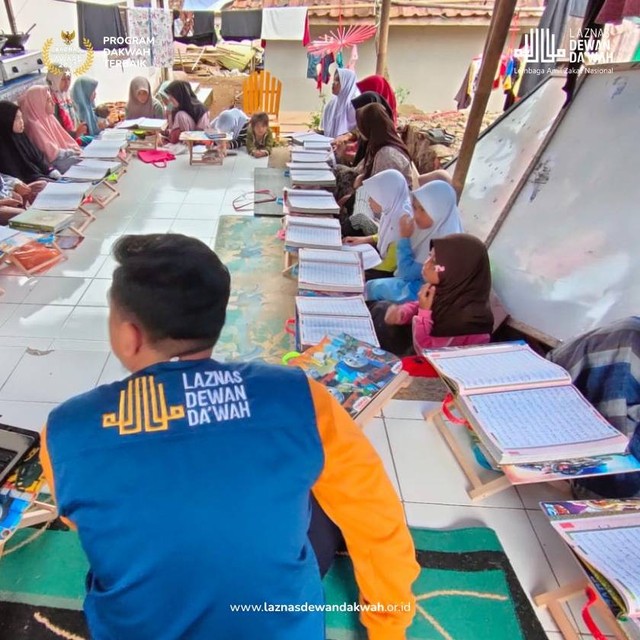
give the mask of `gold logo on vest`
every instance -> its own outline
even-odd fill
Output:
[[[129,381],[127,389],[120,392],[118,412],[103,414],[103,428],[118,427],[119,435],[129,435],[144,432],[148,433],[168,430],[170,421],[185,418],[185,408],[182,404],[168,407],[163,384],[156,384],[153,376],[142,376]]]

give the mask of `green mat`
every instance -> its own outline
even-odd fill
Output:
[[[487,638],[494,640],[544,640],[546,636],[506,557],[494,532],[485,528],[471,528],[452,531],[434,531],[411,529],[422,571],[413,588],[419,600],[419,610],[406,640],[475,640]],[[13,640],[48,640],[53,637],[44,628],[34,627],[33,613],[40,610],[53,622],[68,630],[78,628],[80,611],[71,612],[67,609],[80,609],[83,603],[86,562],[75,532],[47,531],[42,537],[3,559],[0,574],[0,637],[9,637]],[[327,603],[337,608],[357,601],[357,591],[349,557],[339,557],[324,582]],[[333,640],[365,640],[366,636],[354,613],[343,611],[329,611],[327,615],[327,638]],[[18,543],[33,531],[19,531],[8,547]],[[56,606],[61,609],[43,609]]]
[[[293,339],[284,330],[286,320],[294,315],[295,282],[282,276],[284,258],[282,241],[275,237],[281,226],[281,219],[257,218],[246,216],[224,216],[220,219],[215,246],[215,251],[230,270],[232,283],[231,300],[228,308],[226,324],[214,353],[214,357],[237,360],[261,359],[279,364],[283,355],[292,349]]]

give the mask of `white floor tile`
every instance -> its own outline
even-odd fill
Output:
[[[143,202],[139,207],[134,214],[135,219],[175,219],[179,211],[183,205],[172,203]]]
[[[107,307],[76,307],[70,315],[59,334],[59,338],[71,340],[96,340],[105,342],[109,340],[108,323],[108,315],[109,311]]]
[[[58,403],[93,388],[99,377],[107,358],[107,353],[90,351],[63,351],[59,350],[42,356],[36,356],[25,354],[11,376],[0,391],[0,401],[5,400],[45,402]]]
[[[17,346],[13,347],[9,346],[0,347],[0,389],[11,374],[24,354],[26,348]]]
[[[0,422],[8,425],[39,432],[41,432],[47,420],[48,414],[58,405],[55,403],[16,401],[12,401],[0,400]]]
[[[112,256],[108,256],[105,260],[101,268],[100,268],[95,276],[96,279],[107,279],[110,281],[112,278],[113,272],[118,265],[117,261]]]
[[[6,302],[0,299],[0,329],[13,314],[19,305],[17,304]]]
[[[218,211],[225,197],[227,191],[227,187],[191,187],[182,204],[192,204],[209,205],[215,213]]]
[[[173,221],[172,219],[162,219],[158,218],[148,219],[140,219],[136,217],[131,221],[126,230],[126,234],[160,234],[167,233],[169,230]]]
[[[521,510],[465,506],[439,505],[426,505],[405,503],[405,511],[409,526],[433,529],[454,529],[477,526],[487,526],[495,531],[525,592],[530,598],[541,592],[552,590],[558,587],[558,583],[538,541],[525,512]],[[531,603],[546,631],[557,631],[557,627],[547,612],[536,607]]]
[[[155,203],[176,204],[181,204],[184,202],[186,195],[186,190],[164,189],[156,189],[152,194],[150,201]]]
[[[97,385],[101,385],[108,384],[127,378],[130,374],[119,361],[113,353],[110,354],[98,381]]]
[[[204,204],[183,204],[177,214],[177,220],[211,220],[218,217],[220,205],[214,202]]]
[[[102,239],[86,237],[76,249],[70,250],[65,252],[66,260],[59,263],[42,275],[42,277],[85,277],[90,278],[95,276],[107,257],[100,253],[102,243]]]
[[[62,277],[43,277],[32,280],[33,285],[29,294],[25,300],[25,304],[74,306],[81,298],[89,286],[90,280],[86,278]]]
[[[17,346],[32,350],[45,351],[49,349],[52,343],[52,338],[39,338],[20,336],[22,337],[10,336],[0,336],[0,347],[8,346],[13,347]]]
[[[111,351],[110,341],[92,340],[83,340],[65,339],[61,338],[53,341],[50,346],[50,349],[54,350],[71,351],[94,351],[108,353],[112,352]]]
[[[404,500],[419,503],[462,505],[480,504],[490,507],[522,508],[522,504],[514,489],[510,488],[477,503],[471,501],[467,493],[468,481],[440,434],[432,423],[422,420],[391,419],[385,417],[385,422],[402,494]]]
[[[382,460],[386,471],[397,493],[401,498],[400,488],[395,467],[390,448],[384,423],[381,419],[377,418],[372,420],[364,428],[364,432],[376,450]]]
[[[8,276],[0,275],[0,303],[19,303],[23,302],[25,298],[31,290],[31,281],[29,278],[21,276]]]
[[[384,406],[382,412],[385,418],[419,420],[423,420],[424,412],[434,410],[440,408],[440,403],[426,401],[404,400],[397,400],[393,399]]]
[[[62,328],[74,307],[69,306],[32,305],[23,304],[18,306],[13,314],[0,328],[0,335],[8,336],[25,337],[57,338]]]
[[[78,306],[87,306],[108,307],[108,292],[111,286],[111,279],[94,279],[88,286],[78,304]]]
[[[124,218],[119,216],[112,216],[106,211],[101,213],[100,217],[92,223],[87,229],[86,236],[90,238],[104,238],[113,236],[119,233],[124,233],[132,218],[129,216]]]
[[[210,240],[215,234],[217,227],[217,220],[177,220],[173,222],[170,231],[173,233],[177,233],[198,238],[205,240]]]

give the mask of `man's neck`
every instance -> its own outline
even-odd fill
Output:
[[[204,350],[194,353],[182,356],[173,356],[162,353],[153,353],[139,362],[132,371],[133,374],[137,373],[152,366],[168,362],[181,361],[192,361],[211,358],[212,356],[213,349],[204,349]]]

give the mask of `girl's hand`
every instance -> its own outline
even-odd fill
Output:
[[[419,308],[425,310],[431,310],[433,302],[436,292],[436,286],[429,284],[425,284],[418,293]]]
[[[14,193],[22,197],[29,196],[31,193],[31,188],[26,184],[22,182],[17,182],[14,187]]]
[[[345,244],[353,246],[357,245],[366,244],[370,241],[368,237],[347,237],[343,240],[344,244]]]
[[[353,185],[354,189],[357,189],[361,187],[363,183],[364,179],[362,175],[363,174],[361,174],[356,177],[356,178]]]
[[[401,313],[399,305],[390,305],[385,314],[385,323],[389,325],[397,325],[401,324]]]
[[[400,218],[400,233],[401,237],[406,238],[410,238],[413,234],[415,230],[415,224],[413,219],[410,215],[406,214]]]
[[[82,136],[87,135],[88,131],[87,124],[83,122],[81,122],[77,128],[75,132],[75,133],[74,137],[78,138]]]
[[[3,198],[5,199],[0,199],[0,206],[6,206],[11,207],[22,208],[22,202],[21,198],[20,201],[16,199],[12,198]]]

